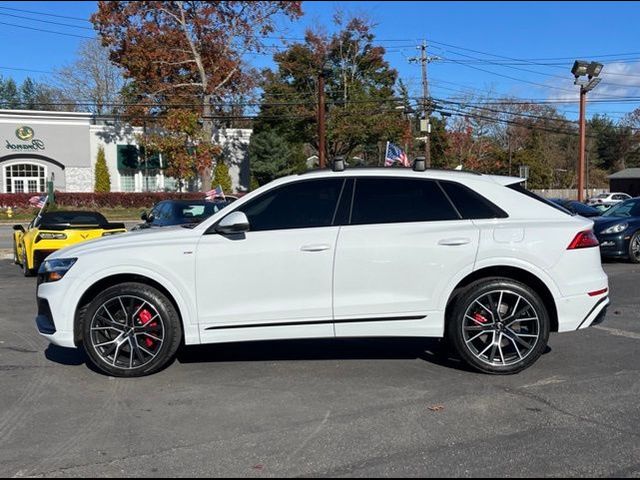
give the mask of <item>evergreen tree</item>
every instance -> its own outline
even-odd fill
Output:
[[[21,86],[20,92],[21,100],[21,108],[29,110],[33,110],[37,109],[38,86],[31,78],[27,77],[24,81]]]
[[[110,176],[106,162],[104,149],[101,145],[98,150],[96,163],[95,166],[95,186],[94,190],[98,193],[107,193],[111,191],[111,185]]]
[[[259,185],[263,185],[279,177],[290,174],[303,171],[306,167],[301,145],[292,145],[274,130],[266,130],[253,134],[249,146],[249,157],[252,175]]]
[[[10,78],[6,80],[0,79],[0,104],[1,108],[8,109],[18,109],[20,102],[20,96],[15,81]]]

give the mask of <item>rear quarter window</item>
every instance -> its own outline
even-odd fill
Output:
[[[525,188],[522,183],[507,186],[511,189],[518,192],[528,197],[538,201],[548,206],[564,213],[570,216],[574,216],[571,212],[565,208],[532,192]]]

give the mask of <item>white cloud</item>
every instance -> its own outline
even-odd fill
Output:
[[[589,95],[589,100],[615,100],[615,97],[640,97],[640,62],[634,63],[618,63],[607,63],[600,74],[601,82]],[[574,84],[570,74],[566,80],[554,80],[547,83],[553,92],[548,96],[548,100],[559,101],[574,101],[578,102],[579,96],[579,90]]]

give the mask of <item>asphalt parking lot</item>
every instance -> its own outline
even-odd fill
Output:
[[[494,377],[473,373],[438,351],[437,341],[409,340],[296,341],[218,345],[185,349],[167,370],[147,378],[129,380],[106,377],[86,367],[82,353],[50,346],[35,333],[35,278],[24,278],[10,260],[0,260],[0,475],[12,477],[47,476],[235,476],[262,477],[285,476],[617,476],[640,477],[640,267],[619,263],[606,264],[612,286],[612,304],[606,324],[581,332],[551,336],[549,351],[530,369],[516,376]]]

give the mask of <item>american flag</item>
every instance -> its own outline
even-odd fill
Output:
[[[43,196],[34,196],[29,199],[29,203],[33,206],[38,208],[41,209],[46,205],[47,200],[47,196]]]
[[[205,193],[205,200],[213,200],[217,198],[221,198],[225,199],[225,196],[222,188],[219,184],[216,188]]]
[[[398,162],[405,167],[410,167],[410,163],[408,158],[404,150],[391,142],[387,142],[387,147],[385,157],[385,167],[391,166]]]

